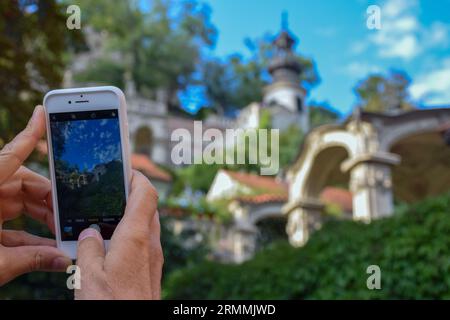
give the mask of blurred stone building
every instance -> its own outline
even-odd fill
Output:
[[[192,233],[191,242],[204,241],[206,235],[214,243],[216,259],[230,262],[241,262],[251,257],[257,248],[262,231],[261,222],[267,219],[279,219],[292,245],[297,246],[304,245],[313,231],[318,229],[327,218],[327,206],[338,206],[343,218],[368,221],[392,215],[394,200],[410,202],[450,190],[450,109],[446,106],[434,109],[421,109],[395,114],[379,114],[363,112],[357,109],[354,114],[337,124],[323,126],[310,130],[309,111],[304,102],[308,93],[301,85],[302,69],[294,54],[295,37],[283,28],[274,41],[275,55],[270,63],[269,71],[273,80],[265,89],[262,101],[253,103],[243,109],[234,120],[211,116],[203,121],[203,130],[214,128],[224,131],[228,128],[258,129],[264,111],[270,114],[272,127],[282,131],[295,124],[307,135],[296,160],[287,171],[286,177],[271,178],[237,172],[219,171],[207,195],[207,201],[227,200],[232,217],[231,226],[216,225],[211,219],[196,219],[167,209],[167,214],[176,215],[173,227],[177,234]],[[158,92],[154,100],[145,99],[135,90],[133,82],[127,79],[125,90],[127,98],[130,135],[133,154],[133,166],[142,171],[154,181],[161,194],[166,195],[170,187],[171,177],[163,166],[173,166],[170,156],[173,145],[171,134],[176,129],[185,129],[187,134],[194,136],[194,120],[184,117],[170,115],[163,91]],[[90,61],[102,55],[102,36],[93,33],[88,36],[90,51],[79,56],[66,75],[66,86],[73,86],[71,74],[89,65]],[[202,144],[190,144],[189,148],[202,148]]]

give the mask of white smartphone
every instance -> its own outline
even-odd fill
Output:
[[[129,146],[129,138],[125,97],[122,91],[115,87],[108,86],[102,87],[64,89],[49,91],[44,98],[44,106],[46,113],[49,166],[52,185],[52,195],[57,244],[70,258],[76,259],[77,240],[81,231],[89,227],[96,228],[102,234],[107,249],[113,232],[123,215],[129,191],[131,175],[131,168]]]

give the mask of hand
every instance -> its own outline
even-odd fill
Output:
[[[8,221],[19,217],[23,212],[32,218],[46,224],[54,234],[54,225],[52,209],[50,182],[45,178],[22,166],[24,162],[33,150],[45,131],[45,118],[42,106],[37,106],[26,128],[0,151],[0,286],[22,274],[36,270],[57,271],[65,271],[71,260],[55,247],[55,240],[34,236],[24,231],[2,230],[3,221]]]
[[[102,238],[99,232],[92,228],[85,229],[79,236],[77,258],[77,264],[80,268],[81,284],[81,289],[75,291],[75,299],[159,299],[163,259],[160,237],[160,227],[157,209],[157,192],[145,176],[135,171],[132,176],[131,189],[124,215],[112,236],[108,252],[105,252]]]

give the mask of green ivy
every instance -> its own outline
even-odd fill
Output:
[[[164,297],[172,299],[362,299],[450,299],[450,194],[427,200],[417,204],[399,208],[393,216],[367,224],[351,221],[333,220],[326,223],[321,230],[313,234],[307,244],[302,248],[293,248],[286,242],[278,242],[261,251],[251,260],[240,265],[225,265],[213,262],[206,262],[173,272],[164,284]],[[366,283],[369,276],[366,272],[368,265],[378,265],[381,269],[381,290],[368,290]]]

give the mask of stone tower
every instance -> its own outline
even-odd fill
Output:
[[[305,133],[309,128],[309,120],[308,111],[305,107],[304,102],[306,94],[306,90],[301,85],[301,77],[302,69],[299,61],[295,54],[294,49],[296,42],[295,38],[288,30],[284,21],[280,32],[273,42],[275,49],[275,54],[269,66],[269,71],[272,77],[272,83],[265,87],[263,102],[264,107],[271,109],[272,119],[272,127],[276,128],[283,129],[294,123],[298,125]]]

